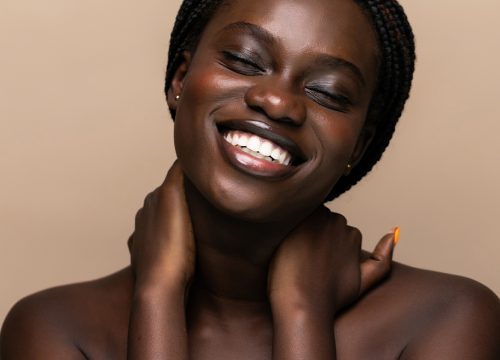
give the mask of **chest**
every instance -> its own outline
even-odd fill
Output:
[[[255,319],[242,319],[235,321],[213,321],[206,319],[200,319],[196,322],[191,324],[189,331],[190,359],[197,360],[208,360],[215,359],[222,360],[227,359],[250,360],[261,360],[272,359],[272,350],[273,332],[271,319],[267,318],[259,318]]]
[[[272,360],[273,327],[271,319],[260,319],[255,320],[235,321],[199,321],[189,324],[189,335],[190,360],[235,360]],[[332,330],[332,335],[335,339],[338,359],[375,360],[379,359],[388,360],[397,359],[405,342],[400,331],[396,332],[392,326],[381,326],[381,322],[352,321],[345,319],[338,322]],[[86,342],[81,346],[85,351],[88,359],[126,359],[128,330],[126,321],[121,323],[118,327],[116,323],[108,322],[106,326],[95,327],[92,331],[86,331]]]

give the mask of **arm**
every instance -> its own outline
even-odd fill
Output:
[[[269,294],[273,316],[274,337],[273,342],[273,360],[331,360],[336,358],[336,351],[334,333],[334,318],[340,310],[353,302],[370,287],[378,283],[389,273],[394,243],[394,234],[388,234],[382,238],[370,258],[360,264],[361,235],[357,229],[347,226],[345,218],[337,214],[332,214],[325,208],[320,208],[312,214],[284,240],[274,257],[269,274]]]
[[[136,215],[136,229],[129,242],[135,279],[134,293],[129,326],[128,347],[128,359],[139,359],[144,360],[157,359],[188,360],[188,345],[185,312],[185,298],[189,284],[194,274],[194,242],[189,214],[184,194],[182,172],[178,164],[174,163],[163,184],[146,198],[144,206]]]
[[[273,350],[273,359],[278,360],[284,359],[293,360],[332,360],[336,359],[336,354],[335,339],[333,333],[333,320],[330,314],[323,314],[319,311],[298,306],[292,305],[284,306],[279,310],[273,310],[273,323],[274,327]]]
[[[130,321],[128,359],[163,359],[188,360],[188,348],[184,301],[184,289],[156,286],[148,288],[139,286],[135,288]]]
[[[426,327],[405,349],[401,355],[401,359],[409,360],[432,359],[448,360],[461,359],[488,360],[500,359],[500,302],[497,296],[485,287],[475,282],[468,280],[443,309],[439,309]]]

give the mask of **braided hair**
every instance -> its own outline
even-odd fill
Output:
[[[360,162],[352,170],[350,174],[341,178],[335,185],[325,201],[330,201],[349,189],[362,179],[380,159],[390,141],[409,95],[415,67],[415,46],[413,32],[402,7],[396,0],[354,0],[364,11],[371,21],[378,37],[381,62],[377,87],[373,96],[368,113],[367,120],[374,124],[376,133]],[[184,0],[178,13],[171,36],[166,75],[165,92],[169,89],[174,74],[182,59],[182,51],[187,50],[194,50],[205,27],[215,12],[226,0]],[[170,109],[173,119],[176,111]]]

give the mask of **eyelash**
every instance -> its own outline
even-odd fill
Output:
[[[352,103],[348,97],[340,94],[333,94],[317,87],[310,86],[305,88],[305,92],[316,102],[321,105],[330,109],[344,113],[347,113]],[[253,76],[260,75],[266,72],[262,67],[258,65],[253,61],[237,52],[227,51],[222,52],[224,58],[227,62],[239,64],[241,66],[235,66],[232,64],[223,63],[224,66],[233,71],[246,76]]]
[[[334,110],[345,113],[347,112],[352,104],[351,100],[346,96],[339,94],[335,94],[331,93],[319,88],[311,87],[306,87],[305,89],[306,93],[310,95],[313,99],[315,101],[321,105]],[[318,93],[322,98],[327,98],[330,103],[326,104],[323,99],[318,99]]]
[[[233,62],[237,63],[244,66],[244,69],[225,65],[227,67],[232,70],[245,75],[257,75],[266,72],[262,67],[258,65],[253,61],[248,58],[243,56],[238,53],[233,52],[229,51],[223,51],[222,53],[226,61]]]

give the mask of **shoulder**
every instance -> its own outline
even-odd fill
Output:
[[[130,286],[126,269],[105,278],[92,281],[56,287],[39,292],[26,297],[17,302],[10,311],[5,320],[0,333],[0,356],[1,360],[16,359],[53,358],[76,359],[84,358],[85,353],[83,349],[91,331],[100,327],[104,329],[110,322],[127,322],[128,318],[122,319],[119,313],[128,314],[127,305],[129,301],[128,290]]]
[[[395,262],[389,277],[362,297],[356,304],[345,311],[338,319],[336,323],[337,344],[340,351],[354,358],[438,359],[442,360],[455,359],[500,359],[500,302],[497,296],[485,286],[473,280],[458,276],[419,269]]]
[[[464,277],[413,268],[405,265],[396,264],[393,273],[386,286],[388,293],[392,295],[396,306],[401,312],[401,317],[408,316],[412,323],[411,330],[411,339],[406,345],[403,358],[424,358],[455,359],[459,358],[468,359],[493,359],[500,358],[500,302],[497,296],[489,289],[476,281]]]
[[[420,305],[426,304],[431,309],[440,308],[444,306],[451,311],[455,308],[462,310],[468,309],[472,311],[491,311],[493,315],[499,315],[500,305],[499,300],[495,293],[482,284],[476,281],[465,277],[438,272],[420,269],[401,264],[395,264],[393,273],[387,284],[388,288],[391,290],[400,292],[400,296],[406,299],[413,299],[413,301]],[[479,304],[484,305],[479,308],[476,306]]]

